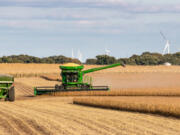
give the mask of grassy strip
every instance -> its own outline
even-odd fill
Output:
[[[132,102],[120,101],[111,99],[95,98],[86,97],[84,98],[75,98],[73,99],[73,103],[76,104],[90,106],[104,108],[113,109],[129,111],[140,112],[146,113],[150,113],[157,114],[165,116],[172,116],[178,118],[180,118],[180,107],[175,105],[169,104],[150,104],[145,102],[145,103]]]
[[[148,89],[150,90],[146,89],[123,89],[119,90],[105,91],[81,91],[69,92],[71,91],[63,92],[58,92],[50,94],[50,95],[59,96],[180,96],[180,91],[179,89],[175,89],[171,88],[173,89]]]

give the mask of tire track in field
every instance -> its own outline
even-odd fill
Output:
[[[117,134],[126,134],[125,133],[125,132],[123,133],[123,129],[121,130],[117,130],[119,129],[120,129],[120,128],[116,126],[117,127],[111,126],[110,126],[105,122],[101,120],[103,119],[98,120],[94,121],[96,120],[86,119],[88,118],[87,114],[89,113],[85,112],[87,113],[83,113],[78,111],[77,113],[75,109],[73,109],[70,116],[71,118],[75,118],[74,117],[79,120],[80,119],[81,121],[85,121],[89,124],[91,125],[95,125],[95,126],[100,128],[101,129],[107,130],[105,131],[115,134],[119,135]],[[142,133],[141,128],[137,128],[139,129],[135,131],[136,130],[132,130],[131,132],[131,127],[128,132],[132,134],[136,133],[135,132],[140,135]],[[125,123],[125,124],[129,126],[128,123]],[[74,114],[78,114],[77,116]],[[102,116],[102,113],[101,114]],[[122,122],[121,123],[122,125]]]
[[[180,130],[176,130],[178,129],[177,127],[179,126],[177,126],[175,131],[174,125],[172,126],[170,126],[166,124],[165,125],[166,121],[165,123],[159,123],[160,121],[157,123],[157,122],[155,119],[155,118],[159,117],[157,116],[152,117],[150,116],[152,115],[143,114],[139,114],[138,117],[137,116],[135,113],[134,116],[135,117],[131,116],[131,118],[129,118],[127,117],[126,121],[120,119],[116,119],[119,120],[114,122],[115,123],[124,123],[124,125],[126,125],[133,128],[128,129],[131,131],[131,129],[133,134],[136,131],[141,131],[136,133],[138,134],[142,134],[144,129],[146,129],[146,133],[150,134],[154,134],[154,131],[157,130],[156,133],[157,131],[160,135],[162,132],[161,132],[162,131],[164,131],[164,133],[165,133],[169,132],[168,133],[173,135],[179,133],[180,133]],[[134,124],[134,125],[131,124],[133,120],[132,118],[135,118],[136,118],[136,116],[137,118],[136,120],[138,124]],[[144,116],[149,116],[155,120],[148,119],[145,117],[141,117]],[[166,120],[166,118],[160,117],[161,119],[163,118],[165,122]],[[95,113],[93,111],[94,115],[98,115]],[[77,110],[75,109],[71,110],[73,111]],[[147,121],[143,121],[144,118]],[[82,114],[78,115],[81,116],[82,116]],[[160,133],[159,131],[159,129],[161,130]],[[88,114],[89,116],[90,118],[90,114]],[[158,126],[158,130],[156,129]],[[106,111],[105,109],[102,110]],[[112,115],[113,115],[115,114],[110,114]],[[107,112],[106,115],[107,117]],[[111,117],[110,115],[108,116]],[[156,123],[154,122],[155,121],[156,121]],[[144,128],[141,127],[143,126]],[[132,130],[135,129],[137,130]],[[79,111],[78,113],[80,113]],[[75,114],[74,112],[73,114]],[[132,113],[130,114],[132,115]],[[163,126],[161,125],[163,124]],[[82,109],[81,110],[82,112]],[[178,122],[177,123],[178,125]],[[147,126],[144,126],[145,125]]]
[[[92,130],[95,131],[95,134],[108,134],[108,133],[100,131],[99,129],[95,128],[96,127],[85,123],[88,123],[86,122],[81,120],[70,116],[69,117],[68,113],[64,113],[60,112],[60,117],[56,117],[58,116],[57,114],[59,113],[55,112],[50,111],[53,109],[48,110],[44,109],[41,110],[38,106],[36,109],[33,105],[33,108],[28,108],[30,109],[37,112],[42,113],[42,115],[46,115],[47,117],[56,116],[55,120],[58,121],[62,121],[60,120],[64,119],[64,121],[68,121],[73,122],[73,125],[78,125],[75,127],[81,127],[83,126],[88,129],[92,132]],[[74,129],[72,126],[71,129]],[[75,134],[76,135],[79,131]]]
[[[84,118],[85,116],[81,114],[82,109],[76,113],[76,109],[74,108],[72,109],[73,108],[68,108],[67,106],[70,106],[68,105],[67,105],[65,109],[64,106],[65,105],[59,106],[63,109],[61,110],[65,110],[61,113],[59,112],[60,110],[56,111],[57,107],[58,109],[57,103],[55,103],[51,102],[53,103],[48,103],[47,107],[48,106],[51,106],[51,109],[47,110],[41,108],[45,115],[48,111],[48,116],[49,114],[49,113],[53,113],[49,115],[58,115],[56,114],[60,113],[60,117],[66,119],[68,121],[72,121],[74,118],[76,122],[80,122],[79,123],[80,127],[82,123],[82,122],[77,121],[78,120],[82,118],[78,118],[72,115],[69,115],[66,110],[70,109],[71,109],[70,113],[71,114],[79,114],[77,115]],[[133,128],[133,126],[135,125],[133,125],[127,122],[124,123],[123,121],[119,120],[120,121],[114,120],[113,119],[114,123],[122,123],[127,126],[132,128],[130,128],[128,132],[132,131],[132,133],[136,132],[138,134],[142,134],[144,129],[149,128],[146,126],[143,128],[141,127],[137,128],[136,126],[141,125],[145,124],[143,123],[148,123],[148,121],[146,122],[147,121],[142,122],[140,118],[141,118],[140,116],[139,119],[138,117],[136,121],[140,124],[134,126]],[[160,124],[159,126],[154,123],[152,122],[154,121],[150,121],[151,123],[145,125],[151,125],[149,126],[151,126],[155,124],[154,128],[155,127],[157,127],[157,126],[161,129],[163,129],[167,131],[171,134],[173,133],[168,131],[171,131],[173,130],[167,127],[169,126],[164,127],[166,128],[161,128]],[[36,111],[38,112],[40,108],[37,106],[33,106],[33,108],[32,109],[36,108],[37,109]],[[154,133],[150,131],[146,131],[148,132],[147,133],[152,134]],[[87,120],[83,120],[82,120],[84,124],[85,121],[87,122]],[[86,112],[88,115],[92,113],[92,112],[88,114],[87,109]],[[42,106],[42,104],[40,101],[39,105]],[[55,110],[52,112],[51,111],[51,110]],[[94,115],[97,115],[95,112]],[[176,131],[174,134],[177,133]],[[90,124],[93,125],[93,123]],[[31,104],[33,105],[33,103]],[[57,119],[59,119],[58,117]],[[77,123],[75,123],[77,124],[79,124]],[[90,130],[92,130],[91,128]],[[141,130],[142,128],[142,132]],[[128,119],[127,120],[128,122]],[[101,130],[101,127],[100,128]]]
[[[78,110],[78,111],[75,109],[74,108],[71,112],[71,113],[70,117],[72,118],[76,117],[79,121],[80,118],[83,122],[84,121],[88,122],[88,124],[95,125],[95,126],[103,129],[107,131],[111,131],[113,133],[118,134],[122,134],[122,131],[124,130],[120,130],[118,131],[115,129],[120,129],[118,125],[118,127],[116,126],[117,127],[112,126],[112,127],[107,126],[108,124],[103,121],[103,119],[98,120],[94,121],[95,120],[86,119],[88,118],[87,114],[90,115],[87,112],[87,111],[84,113],[82,113],[82,110]],[[142,134],[142,131],[144,131],[140,129],[143,128],[138,126],[138,125],[135,126],[136,130],[135,130],[132,128],[129,129],[129,133],[134,134],[136,132],[138,134]],[[124,125],[126,125],[130,126],[132,124],[130,123],[129,123],[121,121],[122,122],[118,122]],[[54,104],[54,106],[55,108],[55,104],[54,103],[50,103],[52,104],[50,105],[53,105]],[[77,116],[73,114],[78,114],[78,116]],[[94,115],[97,115],[95,112]],[[102,111],[101,114],[99,115],[102,115]],[[110,117],[112,117],[111,115]]]
[[[28,118],[23,116],[24,115],[18,115],[17,113],[13,113],[17,116],[16,117],[18,116],[18,118],[21,118],[17,120],[22,121],[22,123],[25,123],[20,127],[22,127],[21,132],[24,128],[26,131],[24,131],[28,133],[25,133],[28,134],[34,135],[39,134],[39,133],[43,135],[48,134],[50,134],[43,125],[39,125],[35,120],[31,119]],[[30,131],[30,130],[28,131],[30,132],[27,132],[27,129],[32,129],[34,129]],[[18,124],[20,123],[15,123]],[[11,113],[10,115],[12,115]],[[15,121],[17,121],[16,119]]]
[[[5,112],[0,111],[0,115],[7,119],[9,120],[7,121],[11,121],[9,122],[13,124],[11,125],[13,125],[19,130],[17,131],[21,131],[21,135],[23,132],[25,135],[28,134],[35,135],[35,133],[31,128],[30,129],[28,124],[24,122],[25,121],[21,119],[16,116],[13,116],[17,114],[12,115],[14,114],[9,114],[9,112],[7,111],[5,111],[4,107],[3,109]]]
[[[48,105],[52,105],[50,106],[54,108],[52,109],[56,111],[47,111],[53,115],[58,114],[56,113],[60,112],[62,118],[63,115],[63,118],[68,120],[69,121],[73,121],[77,123],[79,123],[79,125],[85,125],[83,126],[90,128],[88,129],[94,130],[99,133],[104,134],[112,133],[116,134],[120,134],[119,133],[114,127],[108,127],[107,124],[101,123],[97,122],[99,121],[92,120],[87,117],[81,113],[79,111],[77,115],[76,110],[75,112],[73,108],[73,111],[72,109],[70,113],[65,113],[69,110],[67,108],[61,107],[64,109],[62,110],[58,110],[58,112],[55,110],[56,106],[53,106],[53,103]],[[105,130],[102,133],[101,129]],[[66,110],[65,112],[64,110],[65,110]],[[87,123],[89,124],[86,124]]]
[[[21,97],[32,96],[33,94],[33,88],[24,84],[19,82],[15,82],[16,96],[17,97]]]
[[[153,132],[148,132],[147,127],[147,126],[143,127],[141,123],[140,123],[136,120],[136,121],[139,125],[140,128],[134,127],[133,128],[133,124],[129,124],[129,120],[127,118],[126,122],[123,118],[121,122],[119,117],[118,116],[119,113],[115,111],[111,111],[99,109],[95,109],[87,107],[83,107],[80,109],[82,107],[76,106],[70,105],[63,103],[57,102],[50,102],[49,104],[48,100],[42,102],[40,98],[40,101],[35,100],[23,102],[22,101],[18,101],[12,104],[3,105],[0,107],[3,112],[7,112],[9,109],[8,115],[13,115],[13,114],[17,117],[22,119],[26,122],[24,123],[28,123],[29,120],[41,117],[39,120],[43,123],[46,122],[45,118],[52,119],[48,122],[53,126],[57,124],[58,125],[57,127],[61,128],[60,123],[66,121],[72,122],[70,123],[77,126],[84,127],[85,127],[86,130],[89,126],[91,126],[95,123],[89,123],[90,122],[86,119],[91,119],[95,120],[95,122],[99,119],[95,119],[92,118],[96,118],[94,117],[90,118],[96,114],[98,118],[101,120],[103,119],[100,119],[105,117],[99,117],[102,113],[103,111],[107,118],[114,114],[116,116],[117,114],[117,117],[118,121],[114,121],[114,119],[111,120],[115,122],[116,124],[120,123],[125,126],[123,128],[123,126],[119,129],[117,129],[121,132],[117,132],[113,131],[112,132],[104,131],[105,130],[102,126],[98,127],[95,125],[92,127],[95,128],[96,126],[97,131],[93,129],[90,127],[87,131],[91,131],[92,130],[94,134],[152,134],[150,135],[157,134],[162,134],[156,130]],[[73,131],[71,129],[65,125],[64,130],[69,130]],[[58,134],[63,133],[57,130],[58,131],[54,131]],[[73,130],[75,135],[77,132],[78,134],[78,130]],[[103,123],[102,121],[102,123],[107,125],[109,127],[108,123]],[[44,104],[47,104],[46,107],[43,107]],[[132,114],[131,117],[136,116],[136,115]],[[64,132],[64,134],[69,134],[66,132]],[[80,119],[80,122],[78,121],[79,122],[76,121]],[[40,127],[43,124],[39,124]],[[32,127],[31,123],[29,125]],[[146,122],[143,124],[146,125]],[[33,114],[30,116],[28,115]],[[80,118],[81,116],[83,119]],[[139,119],[138,116],[137,119]],[[53,131],[52,134],[54,133],[55,134]],[[129,114],[131,113],[126,113]],[[46,130],[46,125],[45,128]],[[138,132],[135,131],[137,130]]]
[[[47,111],[49,116],[50,115],[55,116],[56,114],[57,118],[56,117],[57,121],[59,118],[57,114],[58,114],[58,112],[61,119],[59,120],[62,120],[63,117],[66,121],[71,121],[75,122],[74,126],[75,125],[79,124],[80,128],[83,124],[87,129],[87,126],[90,130],[94,130],[100,134],[109,134],[113,132],[116,132],[113,134],[119,134],[119,132],[113,127],[114,128],[107,127],[107,125],[106,124],[93,122],[94,123],[89,123],[88,119],[83,119],[80,117],[78,117],[74,115],[71,114],[75,112],[68,113],[68,110],[61,106],[61,108],[64,110],[60,111],[61,110],[56,111],[56,107],[55,109],[54,107],[48,110],[44,109],[45,108],[41,109],[41,108],[37,106],[38,107],[33,106],[33,108],[28,108],[32,110],[32,109],[38,111],[36,112],[40,112],[45,113],[42,115],[47,115]],[[101,131],[103,128],[103,132]],[[50,106],[52,107],[51,103]],[[53,110],[55,111],[52,111]],[[86,124],[87,123],[89,124]],[[110,129],[107,129],[108,128]]]
[[[155,134],[156,132],[156,135],[158,130],[157,130],[153,132],[149,129],[149,131],[147,126],[143,127],[143,126],[147,124],[145,123],[139,125],[139,124],[134,125],[130,123],[132,122],[125,121],[123,120],[121,121],[113,121],[116,123],[120,123],[128,127],[129,127],[128,132],[129,133],[144,134],[144,130],[146,130],[146,133],[151,134]],[[68,105],[64,105],[67,107],[65,109],[63,103],[61,107],[64,111],[64,113],[60,113],[61,118],[65,116],[66,119],[67,117],[67,121],[71,121],[73,118],[74,117],[75,117],[75,121],[76,120],[82,119],[74,116],[70,115],[67,113],[66,112],[71,109],[70,113],[72,114],[76,114],[78,113],[78,117],[80,117],[79,116],[84,118],[84,117],[81,112],[74,112],[75,109],[76,111],[76,109],[74,106],[73,109],[66,106],[70,106]],[[49,102],[48,107],[49,105],[51,106],[51,109],[49,111],[50,114],[51,110],[56,110],[58,108],[57,103],[55,104],[56,103],[51,103],[51,105]],[[37,109],[37,111],[41,111],[38,109],[41,109],[45,114],[48,111],[38,107],[39,106],[34,106],[32,107]],[[89,116],[90,118],[91,116],[90,114],[93,112],[87,112],[87,109],[86,112]],[[53,111],[52,115],[56,115],[59,113]],[[86,121],[88,120],[83,120],[83,124]],[[89,108],[88,110],[94,110]],[[137,121],[137,123],[142,123],[138,121]],[[114,113],[110,114],[110,115],[114,115],[112,114]],[[81,127],[81,123],[79,123],[80,125]],[[53,106],[55,107],[52,108],[52,106]],[[101,129],[103,128],[101,127],[100,127]],[[120,130],[123,131],[123,130],[124,129]],[[157,133],[160,134],[160,132]],[[72,118],[72,119],[68,119],[71,118]],[[91,125],[93,124],[92,122]],[[70,107],[72,107],[71,105]],[[104,111],[106,111],[105,109]],[[134,116],[136,116],[135,114]],[[77,122],[76,124],[78,124]],[[83,111],[83,108],[82,109]],[[102,112],[101,113],[102,115]],[[107,113],[106,114],[107,116]],[[58,120],[58,117],[57,118]]]
[[[165,133],[169,132],[169,134],[173,134],[172,135],[179,132],[180,134],[180,129],[176,130],[178,129],[175,129],[175,127],[168,126],[168,124],[166,124],[158,123],[152,120],[150,121],[146,119],[148,118],[142,118],[144,117],[139,118],[141,117],[135,118],[137,117],[131,117],[131,120],[139,120],[139,123],[147,123],[149,125],[148,128],[154,130],[157,126],[159,130],[164,132]]]
[[[17,101],[12,103],[6,102],[0,103],[0,127],[7,130],[8,133],[10,134],[14,133],[16,135],[23,134],[27,134],[28,130],[30,134],[42,134],[40,135],[49,134],[55,135],[58,134],[72,135],[85,134],[103,134],[108,135],[115,134],[119,135],[134,134],[142,135],[146,134],[151,135],[158,135],[162,134],[167,135],[178,135],[179,131],[180,131],[178,127],[180,121],[156,116],[136,113],[125,112],[94,108],[89,107],[85,107],[69,104],[62,102],[61,98],[49,98],[40,98],[37,100],[33,100]],[[21,121],[22,125],[18,125]],[[23,125],[25,127],[20,127]],[[6,123],[3,125],[1,124]],[[169,123],[169,125],[166,124]]]
[[[22,109],[21,108],[21,113],[17,113],[21,107],[22,106],[18,107],[16,104],[15,106],[12,107],[15,108],[13,107],[17,108],[12,111],[10,111],[10,114],[16,113],[14,114],[19,117],[30,126],[39,133],[43,135],[44,135],[48,134],[46,135],[53,134],[51,135],[55,134],[49,130],[52,128],[47,129],[43,124],[38,124],[35,120],[39,119],[38,120],[39,122],[39,120],[43,123],[49,122],[50,121],[46,121],[47,116],[42,117],[40,117],[44,115],[38,113],[39,112],[33,112],[31,110],[29,115],[29,113],[27,114],[26,115],[27,111],[25,111]],[[71,135],[71,133],[67,131],[67,132],[62,131],[61,129],[62,128],[58,126],[57,127],[58,123],[50,123],[48,124],[52,124],[53,130],[56,130],[56,133],[58,130],[60,134],[61,133]],[[40,115],[35,115],[33,114],[38,114],[37,113]],[[32,113],[32,116],[31,114]],[[30,116],[30,119],[29,117]]]
[[[168,132],[168,131],[173,131],[175,133],[179,133],[180,131],[178,127],[177,129],[178,125],[180,126],[180,123],[179,125],[177,121],[177,124],[175,125],[171,125],[165,124],[169,118],[157,116],[158,115],[153,115],[147,114],[137,113],[126,112],[128,115],[128,113],[130,114],[131,113],[132,116],[131,117],[127,117],[126,120],[127,122],[128,120],[131,124],[132,121],[138,121],[139,124],[144,125],[144,123],[148,123],[145,125],[149,125],[154,128],[158,127],[158,129],[160,129],[164,130]],[[117,123],[119,122],[120,124],[121,120],[122,119],[114,119],[114,122],[112,123]],[[99,111],[95,111],[97,112],[91,112],[95,114],[94,115],[99,113]],[[115,113],[114,112],[109,115],[109,117],[111,117],[110,115],[114,115],[115,117]],[[161,117],[161,121],[157,121],[156,119],[158,118],[159,120]],[[151,118],[149,121],[148,117]],[[109,110],[103,109],[104,110],[108,111]],[[163,120],[165,122],[160,122]],[[150,129],[152,128],[147,127],[148,130],[148,128]],[[79,108],[82,108],[82,107],[79,106]],[[93,107],[89,107],[92,108],[93,110]],[[83,109],[81,109],[82,112]],[[118,112],[120,111],[115,111]],[[155,117],[150,117],[153,116]],[[178,121],[178,119],[176,120]],[[155,128],[154,130],[156,130]],[[171,133],[173,132],[169,132]],[[137,115],[138,114],[140,115]]]
[[[5,117],[1,115],[0,120],[0,126],[4,128],[8,134],[9,133],[15,135],[20,135],[20,133],[16,130],[18,129],[15,129],[13,125],[11,124],[13,123],[8,122],[10,121],[6,119],[8,118],[3,118]]]
[[[22,105],[20,106],[16,104],[11,107],[16,109],[11,110],[10,113],[14,113],[19,117],[24,118],[22,119],[31,125],[32,123],[32,122],[34,123],[34,119],[31,119],[34,118],[35,118],[36,121],[36,117],[37,118],[39,122],[39,120],[44,123],[49,122],[48,124],[52,125],[52,127],[48,129],[42,124],[34,124],[32,126],[36,128],[38,132],[40,128],[40,131],[42,131],[42,135],[47,134],[52,134],[54,133],[49,130],[50,129],[56,130],[56,132],[58,131],[59,133],[64,134],[71,135],[72,133],[65,129],[63,129],[63,127],[58,124],[61,123],[61,121],[58,121],[59,123],[55,122],[53,119],[49,121],[45,120],[50,117],[49,116],[45,114],[42,114],[38,111],[34,111],[33,109],[29,109],[28,114],[27,113],[26,109],[22,109],[20,108],[25,108],[26,106],[22,106]],[[19,108],[21,111],[21,113],[16,113],[19,112]],[[30,115],[31,117],[30,119],[29,117]]]

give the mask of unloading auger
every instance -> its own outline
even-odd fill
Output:
[[[123,66],[124,67],[125,65],[120,63],[109,65],[107,66],[94,68],[86,70],[82,70],[84,69],[84,65],[80,65],[73,63],[68,63],[61,66],[60,67],[61,71],[62,83],[61,85],[56,85],[53,87],[35,87],[34,89],[34,93],[35,97],[37,95],[49,94],[51,93],[71,91],[108,91],[109,89],[109,87],[107,86],[92,86],[92,82],[90,78],[90,82],[85,82],[83,78],[85,74],[101,70],[115,67],[119,66]]]

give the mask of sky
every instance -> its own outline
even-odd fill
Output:
[[[60,55],[71,57],[72,48],[74,50],[74,54],[76,57],[79,49],[83,57],[83,61],[88,58],[93,58],[97,55],[101,54],[105,54],[105,48],[111,51],[110,55],[117,57],[115,58],[129,57],[134,54],[140,54],[146,51],[162,53],[164,47],[166,42],[160,35],[160,31],[162,31],[166,37],[166,38],[170,40],[170,49],[171,53],[180,51],[180,39],[178,35],[180,35],[180,0],[0,0],[0,56],[26,54],[41,57]]]

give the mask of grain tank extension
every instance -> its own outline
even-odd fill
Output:
[[[51,93],[56,92],[74,91],[105,91],[109,90],[109,87],[107,86],[92,86],[92,79],[90,78],[84,77],[84,75],[89,73],[101,70],[115,67],[120,66],[124,66],[124,64],[120,64],[120,63],[110,65],[102,67],[94,68],[86,70],[82,70],[84,69],[84,66],[83,65],[79,65],[74,63],[68,63],[61,66],[60,67],[61,71],[62,83],[61,85],[56,85],[53,87],[35,87],[34,90],[34,95],[39,95]]]

